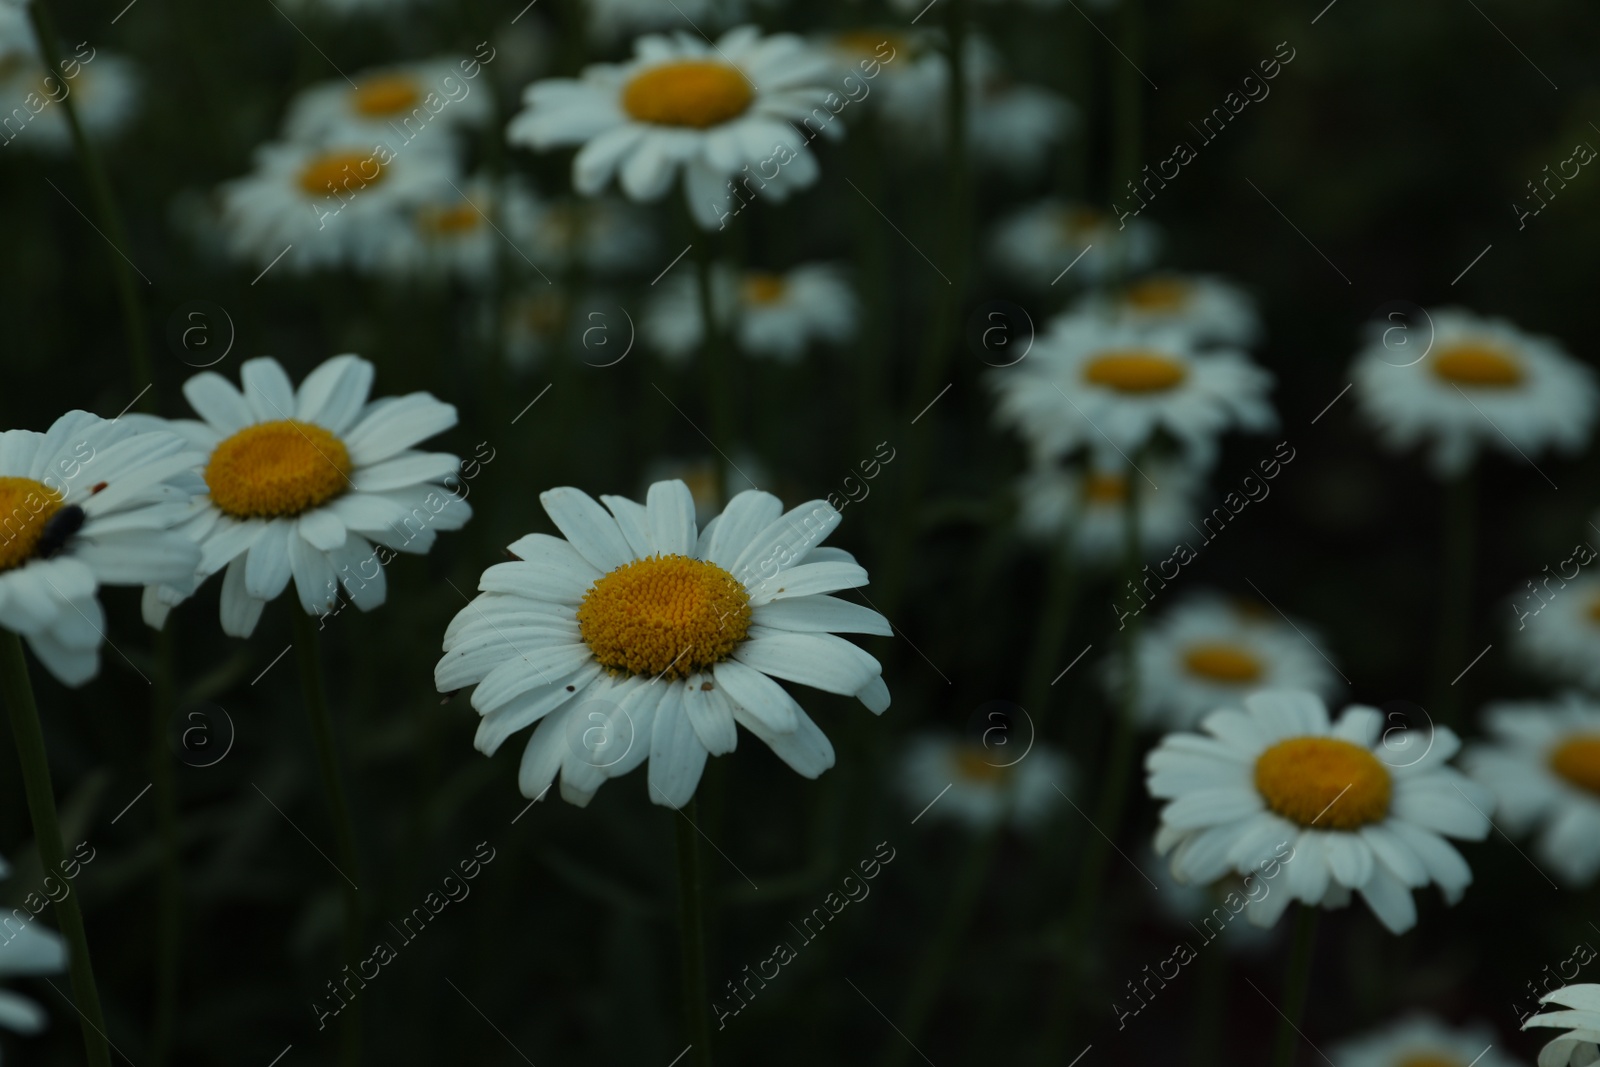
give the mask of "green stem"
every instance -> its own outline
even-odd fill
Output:
[[[1476,513],[1474,476],[1469,469],[1446,482],[1443,515],[1443,563],[1435,683],[1435,719],[1445,725],[1456,725],[1461,710],[1460,689],[1451,683],[1467,665],[1475,549]]]
[[[20,637],[9,630],[0,632],[0,690],[7,705],[16,742],[41,865],[47,875],[66,870],[66,859],[42,729]],[[83,1037],[89,1067],[110,1067],[109,1043],[92,966],[78,892],[71,892],[54,904],[59,924],[67,943],[74,1002],[84,1022]]]
[[[715,313],[714,276],[714,253],[709,234],[700,234],[696,242],[697,294],[704,335],[702,362],[706,392],[709,399],[712,434],[715,447],[730,456],[736,448],[736,431],[730,375],[732,370],[726,344]],[[727,475],[727,462],[722,453],[712,457],[715,472],[714,484],[719,503],[725,504],[728,498]]]
[[[1282,1017],[1278,1028],[1273,1061],[1274,1067],[1293,1067],[1298,1037],[1298,1028],[1309,991],[1316,927],[1320,909],[1316,906],[1299,903],[1297,912],[1289,965],[1285,981]]]
[[[321,774],[334,825],[344,901],[343,954],[353,968],[361,961],[361,904],[355,879],[359,877],[359,863],[352,817],[339,766],[332,723],[327,702],[316,627],[312,616],[292,605],[295,644],[303,691]],[[360,1061],[361,1032],[359,1002],[353,1002],[342,1012],[341,1041],[341,1062],[347,1067],[355,1067]]]
[[[1046,590],[1029,665],[1023,705],[1031,717],[1036,731],[1040,729],[1048,711],[1048,701],[1051,693],[1053,673],[1057,668],[1069,626],[1076,590],[1076,569],[1073,564],[1070,545],[1064,539],[1054,547],[1050,561]]]
[[[691,798],[675,817],[676,845],[679,878],[680,929],[683,999],[687,1039],[693,1047],[692,1064],[708,1067],[712,1064],[710,1023],[711,1009],[708,993],[705,941],[705,888],[698,833],[695,826],[698,809],[698,798]]]
[[[884,1067],[903,1067],[936,1006],[938,995],[956,961],[959,948],[981,894],[1000,844],[1002,823],[998,822],[993,827],[979,833],[972,839],[967,857],[949,898],[937,932],[924,952],[899,1014],[904,1040],[895,1037],[888,1040],[883,1061]]]
[[[133,268],[123,256],[130,243],[102,163],[83,130],[70,92],[60,100],[77,154],[90,190],[95,215],[111,247],[107,255],[118,293],[135,390],[145,390],[138,400],[141,411],[156,411],[156,391],[147,346],[144,318],[133,278]],[[62,68],[53,25],[44,0],[35,0],[26,5],[44,63],[58,76]]]
[[[165,626],[156,632],[156,675],[152,702],[151,769],[157,813],[161,853],[158,884],[156,984],[151,1044],[152,1062],[161,1067],[170,1059],[175,1025],[181,937],[181,876],[178,834],[178,811],[173,756],[169,748],[174,702],[174,619],[170,616]]]
[[[1067,924],[1067,951],[1071,954],[1092,931],[1104,885],[1112,842],[1118,834],[1125,810],[1136,745],[1138,682],[1138,614],[1128,615],[1120,635],[1123,666],[1121,706],[1113,715],[1114,729],[1105,772],[1079,872],[1077,891]],[[1064,970],[1059,1006],[1045,1043],[1048,1052],[1059,1052],[1070,1035],[1079,1004],[1082,961],[1075,953]],[[1140,496],[1136,461],[1131,461],[1126,477],[1124,569],[1130,588],[1136,587],[1142,559],[1140,532]]]

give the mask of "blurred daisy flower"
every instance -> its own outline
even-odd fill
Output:
[[[981,165],[1022,175],[1038,171],[1053,147],[1063,141],[1076,125],[1077,113],[1073,105],[1058,93],[1042,87],[1012,82],[1005,74],[1000,52],[986,39],[970,37],[965,48],[968,153]],[[941,48],[912,48],[904,61],[898,56],[884,67],[895,71],[886,83],[880,111],[889,127],[908,148],[927,154],[940,153],[948,139],[950,70],[948,56]]]
[[[28,13],[28,0],[0,0],[0,59],[19,55],[32,56],[38,53],[37,39],[34,33]]]
[[[854,336],[859,314],[856,296],[839,268],[829,264],[806,264],[784,272],[747,271],[740,274],[722,266],[712,275],[713,307],[724,329],[731,329],[738,348],[748,355],[790,363],[797,361],[812,343],[843,344]],[[682,272],[663,285],[646,308],[640,327],[645,338],[671,362],[685,362],[705,341],[696,280],[687,272]]]
[[[458,58],[443,57],[362,71],[351,82],[341,78],[320,83],[302,90],[290,103],[284,123],[285,139],[316,144],[353,142],[359,144],[386,143],[398,150],[425,133],[429,142],[443,140],[449,131],[482,125],[493,115],[493,100],[486,89],[480,91],[462,72]]]
[[[1558,678],[1579,684],[1590,690],[1600,690],[1600,575],[1580,575],[1555,589],[1544,583],[1545,592],[1552,594],[1547,602],[1540,593],[1519,592],[1514,609],[1519,624],[1511,630],[1512,646],[1519,658],[1535,668]]]
[[[1188,333],[1198,344],[1247,348],[1259,341],[1263,329],[1252,298],[1238,287],[1214,276],[1164,273],[1150,275],[1114,292],[1095,291],[1085,295],[1074,310],[1107,318],[1117,323],[1146,328],[1174,328]]]
[[[512,205],[529,198],[516,182],[497,183],[480,175],[458,186],[445,185],[404,210],[405,225],[375,229],[373,241],[363,243],[353,254],[354,264],[367,273],[402,280],[459,280],[481,284],[493,276],[504,255],[516,264],[525,260],[509,219],[518,212]]]
[[[0,931],[0,978],[56,974],[67,970],[67,952],[64,940],[56,932],[33,921],[31,915],[20,924],[10,916]],[[49,1020],[44,1009],[32,999],[8,990],[0,990],[0,1025],[19,1034],[30,1035],[42,1031]],[[0,877],[9,876],[10,866],[0,859]]]
[[[1414,1014],[1357,1038],[1342,1042],[1332,1050],[1333,1061],[1344,1067],[1522,1067],[1521,1061],[1502,1054],[1493,1048],[1496,1038],[1487,1028],[1476,1026],[1465,1028],[1448,1027],[1430,1016]]]
[[[1485,445],[1528,458],[1550,449],[1574,452],[1586,445],[1593,424],[1597,397],[1593,370],[1571,358],[1556,341],[1525,333],[1504,319],[1482,318],[1456,308],[1431,311],[1432,345],[1424,347],[1416,335],[1421,326],[1378,322],[1370,325],[1368,345],[1357,355],[1352,370],[1357,399],[1365,416],[1391,448],[1403,449],[1426,444],[1433,471],[1443,478],[1467,470]]]
[[[97,674],[106,620],[95,593],[100,586],[168,582],[188,587],[199,559],[198,549],[173,529],[189,511],[194,494],[204,489],[192,470],[201,457],[183,438],[170,432],[139,433],[130,418],[110,422],[81,410],[62,415],[45,433],[16,429],[0,433],[0,625],[22,636],[44,666],[64,684],[77,687]]]
[[[195,501],[182,532],[200,546],[197,582],[226,568],[221,588],[221,625],[226,634],[243,638],[251,635],[267,602],[281,595],[293,578],[302,610],[317,615],[333,606],[341,583],[352,602],[364,612],[383,604],[386,594],[385,566],[396,552],[427,553],[439,532],[459,529],[472,514],[464,499],[442,483],[455,476],[460,462],[454,454],[414,451],[414,445],[456,425],[456,408],[421,392],[369,401],[373,364],[353,355],[340,355],[320,364],[295,390],[281,365],[272,358],[251,359],[241,365],[242,392],[217,373],[204,372],[186,381],[183,394],[202,419],[166,422],[198,449],[206,493]],[[161,626],[169,609],[188,594],[183,588],[147,588],[144,615],[152,625]]]
[[[741,724],[801,775],[814,779],[834,763],[832,744],[775,678],[857,698],[876,714],[891,703],[877,660],[835,633],[891,634],[881,614],[826,594],[867,584],[867,574],[847,552],[818,545],[839,523],[840,513],[818,499],[784,513],[777,497],[753,489],[739,494],[702,530],[697,530],[692,493],[683,482],[652,484],[645,504],[605,495],[604,507],[576,488],[555,488],[540,495],[542,505],[564,537],[531,534],[508,546],[518,560],[485,571],[478,596],[449,625],[434,680],[442,693],[476,685],[470,701],[482,717],[474,744],[492,755],[511,734],[538,722],[524,750],[518,782],[523,796],[538,799],[560,773],[562,798],[583,807],[608,778],[620,777],[647,759],[650,800],[676,809],[691,800],[708,756],[731,752]]]
[[[132,121],[139,105],[140,79],[136,66],[125,58],[91,50],[86,62],[64,61],[63,67],[75,67],[75,77],[65,78],[45,67],[41,61],[14,54],[0,61],[0,96],[15,101],[23,115],[33,111],[32,105],[21,105],[33,93],[42,107],[14,132],[8,125],[6,133],[19,147],[62,154],[73,150],[72,135],[62,101],[70,98],[86,137],[95,143],[109,140],[120,134]]]
[[[1172,875],[1182,883],[1208,883],[1230,871],[1267,878],[1270,889],[1245,907],[1251,923],[1271,927],[1293,899],[1314,907],[1341,907],[1357,891],[1388,931],[1401,934],[1417,922],[1411,889],[1437,882],[1449,903],[1457,902],[1472,878],[1470,868],[1445,836],[1478,840],[1488,833],[1491,794],[1446,764],[1460,746],[1455,733],[1439,725],[1423,743],[1413,736],[1391,746],[1378,709],[1351,705],[1331,727],[1324,701],[1308,691],[1267,690],[1245,697],[1242,710],[1228,708],[1212,712],[1200,724],[1206,734],[1170,733],[1146,758],[1150,794],[1165,801],[1155,849],[1171,856]],[[1275,852],[1286,841],[1293,850],[1287,858]]]
[[[256,150],[254,172],[221,186],[221,220],[231,254],[264,270],[278,265],[292,271],[371,262],[372,256],[406,238],[412,210],[449,193],[456,168],[451,154],[425,148],[395,151],[353,140],[323,147],[294,143],[265,144]]]
[[[1538,1059],[1538,1067],[1589,1067],[1600,1062],[1600,984],[1579,984],[1567,986],[1541,997],[1541,1003],[1556,1006],[1554,1010],[1535,1015],[1522,1025],[1524,1030],[1530,1027],[1548,1027],[1566,1029],[1566,1033],[1544,1045]]]
[[[1139,676],[1136,690],[1141,721],[1174,729],[1191,729],[1209,710],[1238,704],[1247,694],[1260,689],[1303,689],[1327,698],[1340,690],[1336,671],[1314,646],[1315,632],[1307,623],[1283,621],[1255,606],[1238,603],[1215,593],[1201,593],[1175,606],[1142,633],[1137,652]],[[1120,659],[1108,662],[1110,692],[1121,692]]]
[[[1600,869],[1600,704],[1573,693],[1555,702],[1502,702],[1485,708],[1484,721],[1492,742],[1472,746],[1464,762],[1472,776],[1495,794],[1497,814],[1508,831],[1516,834],[1538,828],[1536,854],[1567,882],[1583,886],[1593,882]]]
[[[989,373],[988,382],[998,395],[996,418],[1001,425],[1018,431],[1038,457],[1061,457],[1081,447],[1107,451],[1106,462],[1133,457],[1163,433],[1178,441],[1195,465],[1206,468],[1215,457],[1217,436],[1228,429],[1271,430],[1278,420],[1266,397],[1272,381],[1270,374],[1252,364],[1244,353],[1230,349],[1199,351],[1190,335],[1174,329],[1148,330],[1106,323],[1084,315],[1059,316],[1039,339],[1026,361]]]
[[[1022,831],[1037,829],[1063,802],[1062,790],[1071,789],[1070,769],[1065,759],[1053,750],[1037,742],[1021,759],[1013,760],[1006,746],[990,747],[952,736],[927,733],[911,737],[900,760],[898,783],[903,800],[914,811],[926,810],[931,820],[957,822],[973,830],[986,830],[1005,822]]]
[[[830,59],[790,34],[763,37],[755,27],[732,29],[714,43],[684,35],[644,37],[635,42],[635,57],[626,63],[591,65],[579,79],[550,79],[533,83],[524,93],[524,109],[508,125],[507,140],[541,150],[570,145],[582,146],[573,162],[573,185],[582,195],[595,196],[617,175],[622,192],[635,201],[659,201],[682,173],[684,193],[692,216],[704,230],[723,227],[735,204],[759,193],[777,201],[817,180],[818,166],[807,145],[818,129],[834,137],[844,132],[828,110]],[[827,119],[805,136],[792,125],[815,115]]]
[[[1049,460],[1037,462],[1020,478],[1017,487],[1019,528],[1025,535],[1047,545],[1065,542],[1076,559],[1088,565],[1105,566],[1123,559],[1129,477],[1141,477],[1124,466],[1102,469],[1091,463],[1086,467]],[[1166,555],[1193,530],[1190,524],[1196,513],[1194,498],[1198,480],[1190,466],[1168,460],[1155,460],[1141,465],[1160,491],[1141,493],[1139,512],[1139,536],[1146,553]]]
[[[578,268],[588,273],[620,273],[638,269],[655,251],[658,241],[647,217],[636,207],[614,197],[544,199],[525,192],[507,200],[505,207],[507,231],[540,269],[555,272]]]
[[[997,264],[1016,278],[1042,289],[1061,279],[1091,286],[1119,274],[1136,273],[1149,268],[1155,261],[1161,243],[1159,230],[1151,223],[1136,218],[1119,227],[1116,219],[1094,208],[1047,199],[1014,212],[995,224],[990,241],[991,256]]]

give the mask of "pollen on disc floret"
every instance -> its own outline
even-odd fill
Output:
[[[597,661],[614,672],[680,679],[728,658],[747,635],[752,615],[748,593],[737,579],[713,563],[680,555],[659,555],[630,562],[604,575],[588,590],[576,613],[581,634]]]

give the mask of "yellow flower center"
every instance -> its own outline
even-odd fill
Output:
[[[1556,747],[1549,756],[1550,767],[1559,775],[1571,783],[1591,792],[1600,793],[1600,734],[1581,734],[1569,738]]]
[[[880,30],[863,29],[842,32],[834,36],[835,45],[842,50],[860,54],[864,56],[877,56],[884,47],[891,49],[891,55],[897,55],[903,51],[909,50],[909,43],[904,36]]]
[[[1127,393],[1146,393],[1170,390],[1184,381],[1187,375],[1187,368],[1183,363],[1154,351],[1131,349],[1108,351],[1086,364],[1082,372],[1085,381]]]
[[[1191,296],[1191,287],[1182,280],[1170,278],[1153,278],[1138,283],[1128,288],[1124,294],[1124,301],[1135,310],[1154,313],[1169,313],[1179,311],[1188,304]]]
[[[17,477],[0,477],[0,571],[12,569],[25,563],[34,555],[49,519],[62,507],[63,496],[38,481]]]
[[[214,503],[225,513],[237,518],[294,516],[321,505],[345,491],[353,467],[346,448],[337,436],[317,425],[291,420],[278,420],[248,426],[222,441],[214,450],[203,475]]]
[[[955,752],[953,758],[957,774],[968,782],[987,784],[994,784],[1006,780],[1011,768],[991,762],[992,753],[981,745],[962,745]]]
[[[548,337],[555,334],[564,323],[566,314],[566,300],[558,293],[540,293],[520,302],[515,315],[523,328],[537,337]]]
[[[633,118],[646,123],[703,129],[724,123],[744,113],[754,99],[748,80],[739,70],[725,63],[697,60],[686,60],[653,67],[634,76],[625,87],[622,96],[622,108]]]
[[[323,196],[337,192],[353,192],[382,180],[384,173],[381,164],[374,154],[357,151],[336,151],[314,157],[303,166],[299,175],[299,183],[303,191],[313,196]]]
[[[1123,475],[1091,472],[1084,477],[1082,492],[1085,501],[1097,504],[1119,504],[1127,498],[1127,481]]]
[[[1104,216],[1092,209],[1084,207],[1079,207],[1063,211],[1060,217],[1060,225],[1069,238],[1076,238],[1084,232],[1097,226],[1103,221]]]
[[[1408,1055],[1397,1063],[1396,1067],[1465,1067],[1459,1059],[1441,1054],[1430,1052]]]
[[[1258,680],[1264,670],[1260,661],[1252,652],[1239,646],[1222,643],[1204,643],[1191,646],[1184,652],[1183,662],[1188,671],[1207,680],[1233,684],[1249,683]]]
[[[447,207],[424,207],[418,211],[417,220],[418,227],[425,233],[437,237],[459,236],[477,229],[481,221],[481,216],[469,202]]]
[[[1587,614],[1590,621],[1597,625],[1600,625],[1600,594],[1591,600],[1587,609]]]
[[[1272,811],[1301,825],[1348,831],[1386,818],[1393,788],[1389,772],[1369,750],[1343,740],[1329,737],[1295,737],[1274,744],[1258,757],[1254,771],[1254,785]]]
[[[679,555],[660,555],[627,563],[598,579],[585,595],[576,613],[581,635],[597,661],[616,673],[682,678],[727,659],[746,636],[753,617],[748,595],[742,584],[716,564]]]
[[[742,284],[742,295],[746,303],[758,305],[770,305],[781,299],[786,291],[786,283],[781,275],[759,272],[748,273]]]
[[[369,118],[381,118],[409,110],[418,103],[422,95],[412,80],[404,76],[389,76],[370,81],[354,90],[352,104],[356,112]]]
[[[1431,366],[1435,375],[1452,384],[1475,387],[1505,388],[1518,385],[1524,377],[1520,363],[1502,350],[1482,344],[1466,343],[1445,349],[1435,354]]]

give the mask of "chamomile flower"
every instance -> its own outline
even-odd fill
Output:
[[[677,809],[691,799],[708,756],[731,752],[741,724],[798,773],[814,779],[835,761],[830,741],[776,679],[855,697],[877,714],[891,703],[877,660],[835,633],[891,633],[881,614],[828,594],[866,584],[868,575],[845,551],[818,546],[839,522],[840,513],[818,499],[784,513],[777,497],[753,489],[740,493],[702,531],[696,527],[693,496],[683,482],[652,484],[645,506],[623,497],[603,496],[605,508],[577,488],[552,488],[539,498],[563,537],[532,533],[508,546],[518,560],[489,568],[479,583],[481,594],[450,623],[434,680],[443,693],[474,686],[471,703],[481,716],[475,747],[491,756],[512,733],[537,723],[524,751],[518,781],[523,796],[539,799],[560,773],[562,798],[584,806],[603,783],[647,761],[651,801]]]
[[[856,296],[839,268],[828,264],[806,264],[781,273],[747,270],[741,276],[726,268],[713,273],[713,306],[725,329],[731,327],[738,348],[749,355],[790,363],[799,359],[811,343],[841,344],[853,338],[859,314]],[[662,284],[660,292],[647,307],[640,327],[645,338],[670,361],[683,362],[703,344],[704,334],[696,280],[686,271]]]
[[[1013,82],[1006,76],[999,51],[985,39],[974,37],[967,41],[965,60],[966,74],[968,151],[979,165],[1027,174],[1038,170],[1051,148],[1063,140],[1076,124],[1076,110],[1063,96],[1042,87]],[[880,108],[886,122],[908,149],[928,153],[941,151],[948,137],[949,58],[945,51],[931,48],[915,49],[898,72],[893,91],[885,94]]]
[[[989,383],[998,395],[997,421],[1020,432],[1036,457],[1060,457],[1084,446],[1103,453],[1108,464],[1118,456],[1135,456],[1162,433],[1176,440],[1198,467],[1208,467],[1215,455],[1217,436],[1232,427],[1262,432],[1276,426],[1276,417],[1266,398],[1272,376],[1252,364],[1244,353],[1226,348],[1202,352],[1188,335],[1175,329],[1144,329],[1105,323],[1082,314],[1057,317],[1026,359],[989,374]]]
[[[268,144],[256,149],[254,172],[221,186],[221,216],[231,254],[263,270],[276,267],[300,271],[369,261],[376,251],[396,244],[410,225],[408,211],[448,192],[456,169],[451,154],[423,149],[396,152],[384,146],[354,140],[324,147],[295,143]]]
[[[1578,984],[1563,987],[1540,998],[1543,1005],[1554,1005],[1553,1009],[1533,1016],[1524,1023],[1522,1028],[1545,1027],[1564,1029],[1568,1031],[1545,1045],[1538,1058],[1538,1067],[1589,1067],[1600,1062],[1600,984]]]
[[[359,72],[351,82],[342,78],[328,80],[301,91],[290,104],[283,128],[288,140],[316,144],[339,143],[375,144],[383,141],[396,149],[436,147],[455,130],[484,124],[494,112],[491,94],[463,75],[458,58],[442,57]]]
[[[1492,742],[1473,746],[1464,761],[1473,777],[1494,793],[1499,821],[1511,834],[1538,830],[1535,854],[1569,884],[1590,885],[1600,871],[1600,704],[1572,693],[1555,702],[1506,702],[1488,706],[1483,717]]]
[[[996,263],[1017,279],[1043,290],[1054,283],[1095,285],[1118,273],[1138,272],[1148,268],[1155,260],[1161,244],[1159,231],[1153,224],[1134,217],[1119,221],[1092,207],[1047,199],[1019,210],[997,222],[990,240],[990,254]]]
[[[1011,744],[988,746],[956,737],[929,733],[912,737],[900,762],[899,787],[904,803],[914,812],[926,811],[930,820],[958,822],[973,830],[985,830],[1004,822],[1024,831],[1036,829],[1064,802],[1062,792],[1071,790],[1070,770],[1063,756],[1037,742],[1021,759],[1009,751]]]
[[[1157,459],[1141,465],[1159,491],[1154,491],[1124,465],[1102,468],[1095,465],[1065,464],[1053,460],[1036,462],[1019,480],[1017,488],[1019,527],[1026,536],[1050,546],[1065,541],[1075,559],[1095,567],[1120,561],[1124,552],[1129,477],[1139,479],[1139,539],[1147,553],[1165,555],[1194,532],[1189,524],[1195,517],[1196,473],[1186,464]]]
[[[13,429],[0,434],[0,626],[22,636],[44,666],[63,683],[77,687],[97,674],[106,619],[95,594],[101,585],[141,585],[148,582],[190,583],[200,552],[172,528],[188,513],[194,494],[204,488],[192,472],[201,455],[173,432],[139,433],[129,418],[109,422],[82,410],[63,414],[45,433]]]
[[[1592,691],[1600,691],[1600,575],[1585,574],[1553,587],[1547,579],[1536,585],[1528,583],[1516,598],[1517,625],[1510,630],[1513,650],[1520,658],[1530,665],[1555,677],[1576,683]]]
[[[1247,606],[1210,593],[1194,596],[1171,609],[1145,631],[1138,647],[1138,709],[1142,722],[1174,729],[1191,729],[1209,710],[1238,704],[1248,693],[1261,689],[1306,690],[1327,698],[1339,690],[1339,679],[1332,665],[1322,657],[1316,631],[1307,623],[1285,621],[1261,608]],[[1114,660],[1109,671],[1112,692],[1120,691],[1120,668]]]
[[[611,274],[637,270],[653,256],[658,242],[646,216],[637,207],[614,197],[544,199],[525,193],[506,202],[507,233],[526,249],[529,259],[547,273],[556,273],[576,266],[588,273]]]
[[[252,633],[267,602],[281,595],[293,578],[302,610],[317,615],[333,607],[341,583],[350,601],[365,612],[382,604],[386,596],[385,565],[398,553],[426,554],[439,532],[460,529],[472,509],[448,485],[460,465],[456,455],[416,451],[413,446],[455,425],[456,409],[423,392],[369,401],[373,364],[353,355],[340,355],[321,364],[295,389],[277,360],[259,357],[241,364],[242,392],[219,374],[207,371],[188,379],[182,391],[200,418],[166,423],[195,446],[206,492],[195,501],[181,532],[200,546],[197,581],[225,570],[221,591],[221,622],[224,633],[245,638]],[[153,586],[145,591],[146,621],[161,626],[169,607],[185,597],[186,589]]]
[[[56,974],[67,969],[67,953],[65,943],[59,934],[35,921],[31,914],[19,923],[14,916],[23,913],[17,908],[0,929],[0,979],[13,977]],[[43,1008],[32,999],[8,990],[0,990],[0,1026],[19,1034],[28,1035],[40,1032],[48,1022]],[[0,859],[0,878],[10,874],[9,865]]]
[[[1227,873],[1268,872],[1276,845],[1287,840],[1294,851],[1275,870],[1274,890],[1244,909],[1255,925],[1273,926],[1292,899],[1309,906],[1340,907],[1357,891],[1386,929],[1400,934],[1417,922],[1411,890],[1437,882],[1450,904],[1459,899],[1472,877],[1469,866],[1445,837],[1480,839],[1489,832],[1490,793],[1446,764],[1460,746],[1454,732],[1436,725],[1430,737],[1402,745],[1380,736],[1385,721],[1377,709],[1351,705],[1332,726],[1322,699],[1306,691],[1263,690],[1244,698],[1243,708],[1213,711],[1200,723],[1205,734],[1171,733],[1146,757],[1150,794],[1164,801],[1156,851],[1171,855],[1172,874],[1182,883],[1208,883]]]
[[[402,279],[440,280],[453,278],[481,284],[493,275],[503,255],[516,264],[524,261],[511,227],[512,204],[528,196],[514,183],[498,183],[479,176],[461,185],[440,187],[433,196],[421,199],[403,212],[405,226],[386,227],[382,231],[387,240],[380,244],[378,236],[355,251],[356,264],[365,272]]]
[[[1120,323],[1147,328],[1175,328],[1189,333],[1198,344],[1249,347],[1258,341],[1263,328],[1251,297],[1237,286],[1213,276],[1155,273],[1114,292],[1094,292],[1086,295],[1077,306],[1081,312],[1103,316]]]
[[[616,176],[624,193],[633,201],[659,201],[681,175],[690,212],[702,229],[720,228],[747,196],[759,194],[778,201],[816,181],[818,166],[796,124],[818,113],[827,118],[829,59],[791,34],[764,36],[750,26],[731,30],[714,43],[686,35],[640,37],[630,62],[589,66],[580,78],[537,81],[524,92],[524,108],[506,129],[509,141],[542,150],[570,145],[582,146],[573,162],[573,185],[584,196],[596,195]],[[842,135],[842,124],[829,121],[816,127],[832,136]],[[740,191],[736,200],[732,185],[737,176]]]
[[[137,110],[140,96],[140,78],[136,65],[125,59],[102,51],[92,53],[88,62],[77,61],[76,77],[69,78],[50,72],[39,60],[13,55],[0,66],[0,97],[19,105],[33,93],[44,106],[16,131],[15,143],[20,147],[46,152],[61,153],[71,152],[74,144],[62,100],[70,98],[86,137],[95,142],[107,141],[119,135],[131,122]],[[23,113],[33,111],[30,104]]]
[[[1530,459],[1550,450],[1575,452],[1587,442],[1594,422],[1597,397],[1594,371],[1571,358],[1557,341],[1525,333],[1504,319],[1479,317],[1459,309],[1431,311],[1431,346],[1426,346],[1421,324],[1373,323],[1367,345],[1357,356],[1352,371],[1360,408],[1386,444],[1397,449],[1426,446],[1433,471],[1443,478],[1467,470],[1485,446]]]
[[[1340,1043],[1332,1051],[1333,1061],[1344,1067],[1522,1067],[1521,1062],[1498,1051],[1494,1034],[1482,1025],[1454,1029],[1427,1015],[1412,1015],[1363,1036]]]

